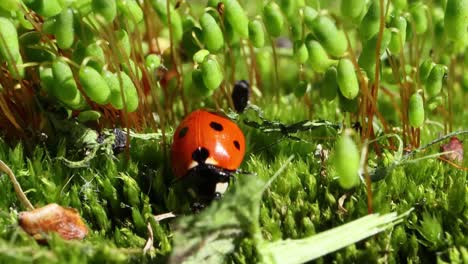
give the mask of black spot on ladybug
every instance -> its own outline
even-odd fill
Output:
[[[209,156],[209,152],[206,148],[202,147],[198,147],[192,154],[192,159],[195,161],[199,163],[204,163],[205,161]]]
[[[187,133],[188,131],[188,127],[183,127],[180,131],[178,136],[179,138],[183,138]]]
[[[210,127],[217,131],[222,131],[224,129],[222,125],[219,123],[213,121],[210,123]]]
[[[248,103],[249,97],[249,87],[250,87],[249,83],[245,80],[240,80],[234,85],[232,94],[232,98],[234,105],[235,110],[240,113],[242,113],[246,107]]]
[[[240,143],[236,140],[233,142],[236,149],[240,150]]]

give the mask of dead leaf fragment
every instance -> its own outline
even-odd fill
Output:
[[[29,234],[37,240],[45,239],[44,234],[52,232],[58,233],[63,238],[67,240],[76,239],[83,239],[88,233],[87,227],[81,219],[76,209],[70,208],[65,208],[55,203],[52,203],[40,208],[35,209],[31,211],[20,212],[18,217],[19,225]]]
[[[463,149],[463,145],[461,141],[456,137],[455,136],[450,138],[450,140],[447,144],[441,145],[440,150],[442,152],[451,152],[446,154],[442,155],[442,157],[450,161],[452,161],[462,163],[463,159],[464,152]]]

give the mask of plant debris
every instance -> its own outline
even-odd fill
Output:
[[[72,208],[65,208],[55,203],[54,203],[29,211],[19,212],[18,219],[19,225],[29,234],[37,240],[43,240],[46,238],[45,234],[52,232],[59,234],[63,238],[67,240],[76,239],[82,239],[87,235],[88,231],[86,226],[79,216],[78,211]]]

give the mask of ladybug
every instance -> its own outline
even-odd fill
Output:
[[[171,150],[171,162],[174,174],[177,179],[184,179],[200,198],[209,201],[220,198],[227,188],[229,181],[233,174],[239,167],[245,154],[245,137],[239,127],[232,121],[228,118],[217,113],[201,109],[190,113],[179,125],[174,134]]]

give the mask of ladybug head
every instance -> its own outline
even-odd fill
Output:
[[[227,189],[229,181],[232,176],[233,171],[227,170],[205,162],[206,158],[206,154],[203,147],[198,150],[194,151],[194,164],[196,161],[197,165],[191,168],[188,173],[184,180],[197,195],[199,198],[208,202],[220,198],[224,193]]]

